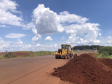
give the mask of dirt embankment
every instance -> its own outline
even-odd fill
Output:
[[[100,59],[102,60],[96,59],[96,58],[91,55],[93,54],[83,54],[79,56],[75,58],[74,58],[66,64],[65,65],[61,67],[55,68],[55,71],[53,73],[54,76],[60,77],[61,80],[66,81],[73,83],[80,84],[112,84],[112,69],[111,71],[112,64],[112,60],[110,59]]]
[[[101,59],[98,60],[107,66],[112,69],[112,59],[108,59],[103,58]]]
[[[14,52],[11,54],[18,56],[30,55],[34,54],[32,53],[34,52]]]

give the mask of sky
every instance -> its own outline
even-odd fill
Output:
[[[42,51],[40,50],[47,51],[55,51],[62,46],[60,45],[63,44],[70,44],[73,48],[73,46],[82,45],[95,45],[112,46],[112,28],[111,30],[112,24],[111,25],[112,19],[112,0],[0,0],[0,52],[11,51]]]

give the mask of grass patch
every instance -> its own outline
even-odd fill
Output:
[[[110,46],[106,46],[101,48],[100,48],[96,54],[97,57],[100,58],[108,58],[112,59],[112,47]]]
[[[96,55],[97,58],[107,58],[112,59],[112,55],[104,55],[97,52]]]
[[[34,56],[39,56],[50,55],[54,55],[52,54],[56,52],[54,51],[55,52],[48,51],[36,51],[38,52],[34,52]]]
[[[14,51],[17,52],[21,52],[24,53],[22,52],[26,53],[30,53],[34,51]]]
[[[107,58],[112,59],[112,55],[106,56],[104,56],[98,55],[97,58]]]
[[[0,59],[4,59],[3,55],[0,55]]]

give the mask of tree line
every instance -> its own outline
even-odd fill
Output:
[[[98,50],[103,47],[105,46],[95,45],[78,45],[80,46],[75,46],[74,45],[73,50]]]

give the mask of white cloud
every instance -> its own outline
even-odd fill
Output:
[[[36,46],[40,46],[42,45],[38,43],[37,45],[36,43]]]
[[[99,37],[100,36],[103,34],[99,33]]]
[[[19,39],[15,42],[9,41],[4,41],[0,36],[0,52],[5,52],[7,49],[8,53],[10,51],[38,51],[42,50],[45,51],[43,50],[50,51],[56,51],[58,48],[57,44],[47,45],[48,44],[44,45],[40,44],[39,43],[35,45],[26,44],[22,42],[23,41]]]
[[[86,22],[90,19],[74,14],[70,14],[69,12],[65,11],[61,12],[58,14],[55,12],[54,12],[47,7],[46,9],[44,5],[45,4],[39,4],[38,7],[33,10],[33,16],[32,14],[33,19],[32,20],[33,24],[35,24],[37,28],[37,31],[34,27],[32,31],[36,34],[36,33],[41,35],[44,34],[52,34],[54,33],[66,31],[66,33],[71,35],[67,41],[69,43],[73,43],[77,40],[75,39],[79,39],[80,40],[78,36],[77,38],[77,35],[82,36],[84,36],[84,39],[87,40],[87,43],[94,41],[92,42],[96,43],[100,42],[96,39],[99,33],[98,33],[100,29],[97,27],[100,26],[98,23],[88,23]],[[72,23],[68,25],[67,23]],[[36,31],[33,31],[34,30]]]
[[[48,51],[57,51],[57,49],[60,48],[56,45],[58,44],[46,45],[48,44],[44,45],[43,45],[39,43],[38,43],[35,45],[26,44],[22,42],[23,41],[19,39],[15,42],[9,41],[4,41],[0,36],[0,52],[3,52],[7,50],[8,51],[38,51],[42,50],[45,51],[43,50]],[[102,45],[107,46],[112,46],[112,38],[110,35],[109,37],[101,39],[100,41],[98,40],[93,41],[93,43]],[[82,38],[78,38],[74,39],[73,37],[73,41],[74,40],[80,39],[81,40],[76,42],[79,44],[85,44],[83,43],[87,44],[88,42],[88,41]],[[71,40],[72,40],[72,39],[70,36]]]
[[[25,30],[32,29],[32,31],[34,34],[35,35],[32,39],[33,42],[37,42],[40,38],[41,40],[41,35],[37,33],[37,29],[36,29],[34,24],[31,22],[26,25],[24,25],[23,29]]]
[[[94,40],[95,45],[96,44],[98,44],[102,41],[98,40]]]
[[[37,45],[37,50],[40,51],[38,50],[50,51],[57,51],[58,47],[57,44],[49,45],[45,44],[47,45],[41,45],[40,43],[38,47]]]
[[[49,47],[52,47],[56,48],[57,46],[57,44],[53,44],[55,45],[49,45]]]
[[[32,14],[33,19],[33,23],[37,26],[37,30],[38,34],[50,34],[54,33],[61,32],[64,30],[61,24],[60,25],[60,20],[58,19],[60,19],[58,15],[56,15],[58,14],[54,12],[48,8],[45,8],[43,4],[39,4],[37,8],[33,10],[33,16]]]
[[[82,38],[80,38],[80,42],[78,43],[85,44],[99,44],[100,42],[100,40],[90,40],[92,41],[85,40]]]
[[[35,25],[31,22],[23,26],[23,29],[26,30],[33,29],[31,28],[35,29]]]
[[[41,35],[37,33],[37,29],[34,27],[33,26],[32,31],[34,34],[35,35],[32,39],[33,42],[37,42],[40,38],[41,40]]]
[[[106,42],[112,44],[112,37],[110,36],[108,36],[106,40],[108,41]]]
[[[68,38],[67,43],[73,43],[80,37],[76,37],[76,34],[71,34],[71,36],[69,36],[69,40]]]
[[[106,37],[109,39],[112,38],[111,36]]]
[[[20,38],[25,36],[27,35],[23,34],[12,33],[7,35],[4,37],[11,38]]]
[[[0,45],[3,44],[4,44],[4,40],[0,37]]]
[[[66,30],[67,35],[68,34],[72,34],[78,32],[72,29],[68,29],[70,30]]]
[[[35,35],[32,39],[33,42],[37,42],[40,38],[41,40],[41,35],[37,34],[38,35]]]
[[[81,42],[88,43],[100,43],[100,39],[99,41],[97,38],[99,34],[100,37],[101,33],[99,33],[100,28],[99,30],[98,26],[101,26],[97,23],[91,23],[87,22],[89,19],[85,17],[80,16],[75,14],[70,14],[69,12],[65,11],[61,12],[58,14],[50,9],[50,8],[44,6],[44,4],[39,4],[37,8],[34,9],[32,13],[33,13],[32,18],[32,22],[28,23],[25,25],[23,25],[22,21],[23,21],[22,17],[18,17],[17,15],[14,15],[14,13],[20,13],[20,11],[17,11],[17,6],[19,5],[15,2],[10,0],[0,0],[0,11],[3,11],[0,14],[0,24],[7,24],[19,26],[22,26],[24,30],[32,29],[32,33],[33,32],[35,36],[32,39],[33,42],[37,42],[40,38],[41,40],[41,35],[46,34],[51,34],[66,31],[67,34],[70,34],[69,39],[68,38],[67,43],[83,43]],[[23,34],[19,35],[13,35],[17,33],[12,33],[8,35],[5,37],[12,38],[19,38],[24,36]],[[46,37],[47,40],[51,40],[53,39],[49,36],[50,37]],[[82,40],[80,39],[81,37],[82,39]],[[68,24],[69,23],[71,24]]]
[[[80,40],[81,42],[79,43],[85,43],[83,44],[87,43],[87,40],[85,40],[82,38],[80,38]]]
[[[18,39],[18,41],[14,44],[23,44],[22,40]]]
[[[22,26],[23,25],[22,22],[23,21],[22,17],[19,17],[13,13],[20,13],[20,11],[17,11],[16,5],[17,6],[18,6],[16,2],[9,0],[0,0],[0,24],[5,24],[18,26]]]
[[[47,40],[48,40],[52,41],[53,39],[49,36],[48,36],[44,39]]]
[[[6,48],[8,48],[10,44],[10,41],[4,41],[1,37],[0,39],[0,53],[2,51],[6,51]]]
[[[109,36],[106,38],[102,37],[104,38],[100,38],[99,37],[100,41],[99,45],[108,46],[112,46],[112,37],[110,36]]]
[[[79,43],[85,42],[83,43],[91,43],[91,42],[95,43],[99,42],[97,39],[98,33],[100,29],[98,28],[99,24],[97,23],[86,23],[82,24],[74,24],[66,26],[65,25],[66,32],[67,34],[71,34],[72,35],[68,37],[70,38],[66,41],[69,43],[75,43],[76,41],[76,39],[78,39],[82,42]],[[85,38],[82,38],[86,40],[82,40],[77,37],[83,37]]]
[[[14,10],[15,12],[17,4],[13,1],[9,0],[0,0],[0,8],[7,11],[8,10],[13,11]]]
[[[50,9],[50,8],[44,6],[44,4],[39,4],[33,11],[32,20],[33,21],[29,23],[25,26],[24,27],[23,29],[30,29],[32,28],[33,33],[36,35],[37,34],[41,35],[46,34],[51,34],[59,32],[63,32],[64,31],[64,24],[65,26],[67,21],[67,23],[71,23],[84,24],[87,20],[88,22],[88,19],[84,17],[74,14],[70,14],[69,12],[65,11],[61,12],[58,14],[55,12],[51,10]],[[67,33],[73,33],[77,31],[75,31],[71,29],[72,30],[67,30],[67,31],[65,30]],[[36,41],[40,39],[41,38],[39,38],[36,36],[34,36],[32,39],[32,40],[37,39]],[[37,26],[37,30],[36,28]]]
[[[66,24],[66,22],[71,23],[80,23],[82,24],[86,22],[87,20],[88,22],[88,19],[84,17],[78,16],[80,15],[72,14],[71,14],[66,11],[62,12],[58,14],[57,13],[52,11],[53,10],[49,10],[51,9],[47,7],[46,9],[44,6],[44,4],[39,4],[38,7],[33,10],[33,14],[32,17],[33,17],[32,21],[37,27],[37,33],[40,34],[51,34],[59,32],[63,32],[64,30],[63,24]]]
[[[63,12],[61,12],[59,16],[60,18],[60,22],[63,23],[67,22],[70,23],[74,22],[73,23],[75,22],[76,23],[86,23],[84,22],[88,21],[88,19],[84,17],[84,18],[78,15],[74,14],[70,14],[69,12],[65,11]]]
[[[36,36],[37,34],[37,29],[33,28],[32,27],[32,31]]]
[[[0,25],[0,27],[8,27],[5,25]]]

